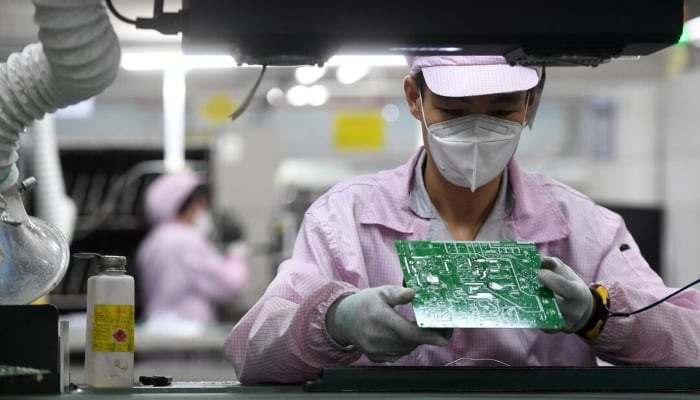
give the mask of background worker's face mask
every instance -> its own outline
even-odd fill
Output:
[[[209,210],[205,209],[201,209],[196,215],[193,223],[196,228],[206,236],[210,238],[214,236],[216,228],[212,214]]]
[[[492,180],[502,172],[516,151],[523,125],[515,122],[480,114],[468,115],[429,125],[426,123],[422,95],[420,95],[420,104],[423,121],[428,131],[428,142],[431,156],[442,176],[448,181],[458,186],[470,188],[474,191]]]

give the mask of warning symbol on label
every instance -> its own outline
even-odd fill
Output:
[[[122,329],[118,329],[113,333],[112,337],[118,342],[123,342],[127,339],[127,335],[125,331]]]
[[[111,352],[134,352],[134,305],[104,304],[95,304],[94,313],[92,320],[93,325],[92,334],[92,347],[93,351]]]

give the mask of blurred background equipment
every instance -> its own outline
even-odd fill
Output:
[[[77,216],[74,237],[70,245],[71,253],[86,252],[121,255],[134,261],[137,246],[150,229],[143,212],[143,199],[145,191],[151,182],[164,172],[161,150],[156,148],[118,148],[106,149],[96,146],[85,146],[80,148],[66,149],[61,150],[61,163],[63,167],[67,192],[76,203]],[[60,309],[62,313],[81,312],[86,311],[87,279],[97,273],[94,265],[82,259],[71,258],[65,278],[51,291],[50,301]],[[206,167],[207,149],[194,148],[186,150],[187,164],[200,169]],[[128,262],[126,272],[138,281],[139,274],[134,262]],[[141,317],[141,295],[137,284],[136,289],[136,319]]]
[[[101,3],[97,0],[78,0],[66,4],[43,0],[34,0],[35,11],[34,20],[39,26],[39,43],[27,45],[22,52],[10,54],[7,63],[0,65],[0,175],[1,234],[0,267],[0,311],[4,321],[11,321],[2,334],[2,361],[12,371],[35,369],[42,371],[40,378],[28,385],[18,384],[1,385],[3,393],[57,393],[63,390],[68,366],[64,361],[67,348],[67,328],[59,334],[58,310],[53,306],[29,306],[25,304],[44,296],[61,281],[68,265],[68,238],[72,233],[72,209],[61,187],[56,143],[47,136],[40,137],[37,146],[41,151],[42,162],[35,165],[46,182],[47,197],[39,198],[40,214],[50,222],[27,216],[17,184],[19,174],[16,164],[20,133],[35,120],[43,118],[45,113],[85,100],[101,92],[113,81],[119,68],[120,50],[118,40]]]
[[[270,250],[274,256],[271,260],[271,271],[276,271],[277,266],[284,260],[291,257],[298,230],[308,207],[322,194],[339,181],[353,176],[360,171],[348,163],[337,159],[319,159],[287,158],[280,162],[275,172],[274,181],[277,196],[279,211],[272,223],[271,234],[272,236]]]

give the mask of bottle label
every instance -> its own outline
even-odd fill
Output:
[[[134,352],[134,305],[95,304],[93,317],[92,344],[92,350],[102,352]]]

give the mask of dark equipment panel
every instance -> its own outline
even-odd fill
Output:
[[[448,49],[456,53],[503,55],[514,63],[545,62],[550,65],[584,64],[591,65],[623,55],[648,55],[676,43],[681,36],[684,14],[684,0],[592,0],[582,1],[540,0],[443,1],[436,7],[421,1],[389,1],[357,0],[340,5],[336,2],[275,0],[260,2],[221,0],[184,0],[182,17],[183,49],[186,53],[206,52],[232,54],[237,61],[253,64],[288,65],[324,63],[333,54],[393,53],[398,54],[430,54],[443,53]]]

